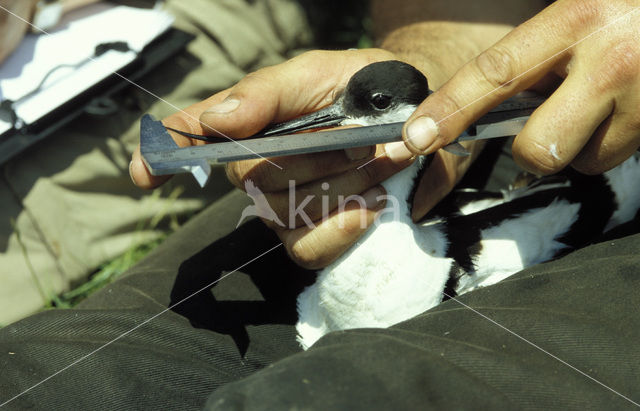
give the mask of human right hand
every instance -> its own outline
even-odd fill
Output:
[[[626,159],[640,146],[640,109],[640,8],[635,0],[559,0],[512,31],[501,40],[464,66],[442,87],[425,100],[405,126],[405,140],[411,150],[417,154],[430,153],[452,141],[475,120],[505,99],[551,76],[558,76],[565,79],[543,105],[537,109],[515,140],[513,147],[514,159],[525,169],[539,175],[554,173],[570,164],[583,173],[596,174],[612,168]]]

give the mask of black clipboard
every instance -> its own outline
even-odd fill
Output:
[[[131,84],[116,74],[112,74],[98,83],[44,116],[35,122],[24,126],[19,129],[12,129],[0,135],[0,166],[6,162],[61,128],[81,115],[90,104],[98,99],[104,99],[120,91]],[[151,42],[140,52],[135,60],[116,72],[130,80],[135,82],[155,68],[184,49],[190,41],[194,39],[194,35],[175,28],[170,28]]]

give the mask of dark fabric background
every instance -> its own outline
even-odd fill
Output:
[[[576,251],[558,260],[523,271],[498,284],[463,295],[458,301],[450,300],[425,313],[388,329],[367,329],[330,333],[305,353],[295,343],[295,297],[315,276],[291,263],[275,235],[254,219],[233,231],[243,209],[251,201],[244,193],[233,192],[197,216],[121,279],[88,299],[76,309],[46,311],[0,330],[0,404],[59,371],[64,370],[8,404],[5,409],[200,409],[299,409],[618,409],[633,408],[633,404],[551,356],[553,355],[636,402],[640,401],[640,304],[637,296],[640,285],[640,235],[614,239]],[[504,156],[499,156],[494,175],[509,169]],[[482,315],[547,351],[537,349]],[[635,221],[618,233],[622,235],[638,229]],[[243,264],[275,246],[274,250],[248,264]],[[203,291],[175,305],[203,287]]]

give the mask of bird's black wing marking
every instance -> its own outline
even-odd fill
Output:
[[[593,242],[594,239],[601,235],[611,217],[618,207],[614,193],[604,175],[589,176],[583,175],[572,169],[567,171],[571,182],[574,202],[581,201],[581,206],[578,215],[578,219],[565,234],[557,240],[574,248],[582,247]]]
[[[482,239],[481,234],[482,230],[498,225],[507,220],[515,218],[535,208],[545,207],[551,203],[554,199],[568,197],[571,191],[570,187],[560,187],[552,189],[541,191],[466,215],[456,213],[447,217],[443,226],[445,234],[449,241],[449,245],[446,256],[452,258],[467,272],[473,272],[475,268],[472,259],[479,254],[482,249],[479,245]],[[473,193],[475,195],[480,196],[484,193]]]
[[[467,273],[455,260],[450,268],[448,279],[445,285],[445,288],[443,292],[443,296],[442,301],[445,301],[449,299],[457,296],[457,289],[460,278]]]
[[[577,219],[565,234],[556,239],[565,244],[571,249],[582,247],[590,243],[601,234],[616,208],[614,195],[604,176],[585,176],[570,170],[569,177],[571,182],[570,186],[553,188],[536,192],[484,210],[468,215],[455,215],[448,217],[443,226],[446,235],[449,241],[449,246],[446,255],[454,260],[465,272],[470,273],[475,270],[473,259],[481,252],[481,234],[482,230],[498,225],[507,220],[516,218],[532,209],[546,207],[555,200],[565,200],[571,203],[577,203],[581,205]]]

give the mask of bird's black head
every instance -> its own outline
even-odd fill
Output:
[[[330,106],[323,109],[286,122],[271,125],[257,135],[264,136],[292,133],[310,129],[337,125],[353,119],[358,119],[357,124],[376,124],[405,121],[413,111],[429,94],[428,83],[426,77],[411,65],[398,61],[393,60],[374,63],[366,66],[353,75],[338,99]]]
[[[369,64],[354,74],[349,81],[343,93],[343,110],[350,117],[362,117],[379,115],[404,105],[418,106],[430,93],[426,77],[414,67],[406,63],[395,60],[390,60]]]

